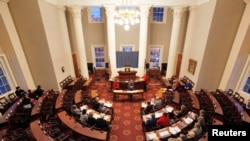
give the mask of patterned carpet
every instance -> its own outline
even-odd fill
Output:
[[[125,97],[119,96],[119,100],[115,101],[114,102],[113,100],[113,96],[111,92],[108,91],[107,86],[105,81],[101,80],[94,83],[95,84],[91,86],[91,89],[95,89],[98,90],[98,94],[101,100],[102,98],[106,100],[113,101],[114,114],[114,119],[112,122],[112,127],[109,140],[112,141],[121,141],[125,139],[129,141],[143,141],[145,140],[145,136],[143,132],[142,125],[142,120],[140,115],[141,105],[142,100],[140,95],[133,97],[134,101],[130,101],[129,102],[128,97]],[[150,80],[147,92],[144,93],[144,100],[147,100],[153,98],[157,90],[161,87],[160,83],[156,80]]]

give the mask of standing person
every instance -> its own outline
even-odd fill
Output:
[[[173,91],[178,90],[178,89],[180,85],[180,84],[177,78],[173,80],[172,89]]]
[[[113,90],[120,89],[120,83],[118,78],[115,78],[115,80],[112,85],[112,88]]]
[[[148,90],[147,89],[148,82],[149,80],[147,79],[149,79],[147,75],[144,75],[143,77],[142,75],[142,79],[144,80],[144,91]]]
[[[18,86],[17,85],[15,93],[17,97],[18,95],[19,98],[24,96],[26,93],[25,91]]]
[[[193,86],[190,80],[188,78],[184,85],[184,89],[189,90],[190,90],[194,87]]]
[[[24,97],[22,101],[23,106],[25,109],[29,109],[32,108],[33,105],[30,98],[29,99],[27,92],[26,94],[25,92]]]
[[[132,91],[134,88],[134,81],[131,79],[128,83],[127,88],[128,86],[128,90]],[[132,95],[130,93],[129,98],[131,101],[132,99]]]
[[[249,99],[246,105],[246,109],[250,109],[250,99]]]
[[[36,90],[35,91],[35,92],[38,96],[39,98],[42,94],[43,96],[44,91],[41,86],[42,85],[38,85]]]
[[[134,81],[131,79],[128,83],[127,87],[129,88],[127,89],[132,91],[134,88]]]

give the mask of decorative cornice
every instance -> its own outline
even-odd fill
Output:
[[[0,0],[0,2],[8,3],[10,0]]]
[[[250,3],[250,0],[244,0],[245,3],[248,4]]]
[[[185,10],[186,12],[187,7],[183,7],[180,6],[176,7],[171,8],[174,10],[173,14],[174,18],[181,18],[184,12]]]
[[[81,13],[82,15],[81,10],[83,8],[76,6],[71,6],[69,7],[68,8],[70,13],[72,14],[73,18],[81,18]]]

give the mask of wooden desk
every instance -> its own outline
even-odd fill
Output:
[[[188,90],[188,94],[189,93],[192,100],[192,107],[196,109],[197,110],[201,109],[200,108],[200,106],[198,98],[193,92],[192,90]]]
[[[58,113],[58,116],[63,123],[67,126],[73,131],[79,134],[89,138],[92,139],[102,141],[106,141],[108,138],[108,132],[106,131],[101,131],[103,132],[96,130],[86,127],[81,127],[83,126],[79,123],[75,121],[75,119],[70,117],[66,112],[67,111],[62,111]]]
[[[118,78],[122,80],[128,80],[132,79],[135,80],[136,79],[136,75],[137,71],[131,71],[127,72],[123,71],[118,71],[119,77]]]
[[[67,89],[63,89],[59,94],[56,100],[55,106],[55,110],[57,110],[63,107],[62,104],[62,102],[63,98],[67,91]]]
[[[81,90],[77,90],[79,91],[76,91],[74,98],[74,103],[77,104],[82,102],[82,95]]]
[[[39,116],[40,110],[41,107],[40,107],[43,100],[43,96],[39,97],[39,98],[36,103],[33,107],[31,113],[31,118],[35,118]]]
[[[134,95],[141,94],[142,98],[143,101],[144,97],[143,99],[144,90],[142,89],[138,89],[140,90],[131,90],[133,91],[125,90],[113,90],[113,96],[114,100],[115,100],[117,96],[116,97],[116,95],[120,96],[118,95],[125,95],[129,96],[130,95]]]
[[[204,89],[203,88],[204,91],[209,97],[212,101],[213,103],[214,108],[214,112],[220,115],[223,115],[223,111],[221,106],[217,100],[208,90]]]
[[[159,138],[157,139],[163,138],[161,139],[169,137],[173,135],[175,135],[179,133],[188,126],[194,122],[194,117],[192,116],[196,115],[195,113],[191,112],[190,112],[191,114],[186,115],[188,116],[183,117],[177,122],[171,125],[158,130],[153,131],[149,132],[146,132],[146,141],[151,141],[155,138]]]
[[[82,91],[87,91],[89,87],[92,83],[93,82],[93,78],[91,77],[83,83],[82,87]]]
[[[173,102],[177,104],[181,103],[180,102],[180,93],[179,93],[176,91],[173,92],[174,94]]]
[[[22,99],[24,98],[22,98],[18,100],[5,112],[0,119],[0,126],[3,127],[7,125],[8,123],[8,119],[9,115],[11,115],[15,110],[17,106],[19,106],[20,103],[22,103]]]
[[[46,135],[42,129],[41,128],[38,122],[40,121],[38,119],[30,123],[30,125],[31,131],[35,139],[36,138],[37,140],[46,141],[51,141],[50,137]]]
[[[134,81],[134,89],[136,90],[140,89],[144,89],[145,81],[142,79],[138,79]],[[123,90],[127,90],[128,88],[128,81],[125,81],[119,80],[120,85],[120,89]],[[114,79],[110,79],[109,81],[110,85],[110,89],[112,89],[112,84],[113,86]]]

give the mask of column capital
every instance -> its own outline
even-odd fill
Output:
[[[250,0],[244,0],[245,3],[248,4],[250,3]]]
[[[69,7],[68,8],[70,13],[72,14],[73,18],[81,18],[81,16],[82,12],[81,14],[82,7],[76,6],[71,6]]]
[[[66,7],[62,5],[57,5],[57,9],[58,9],[62,11],[66,11]]]
[[[149,12],[151,5],[141,5],[139,6],[140,10],[140,16],[143,17],[148,17],[149,13]]]
[[[188,9],[190,12],[195,11],[199,8],[197,5],[192,6],[188,7]]]
[[[0,2],[7,3],[11,0],[0,0]]]
[[[176,7],[172,7],[173,11],[173,14],[174,18],[181,18],[185,10],[186,12],[187,8],[188,7],[182,6],[178,6]]]
[[[109,17],[113,17],[115,9],[116,9],[115,5],[104,5],[104,6],[106,13],[107,19]]]

